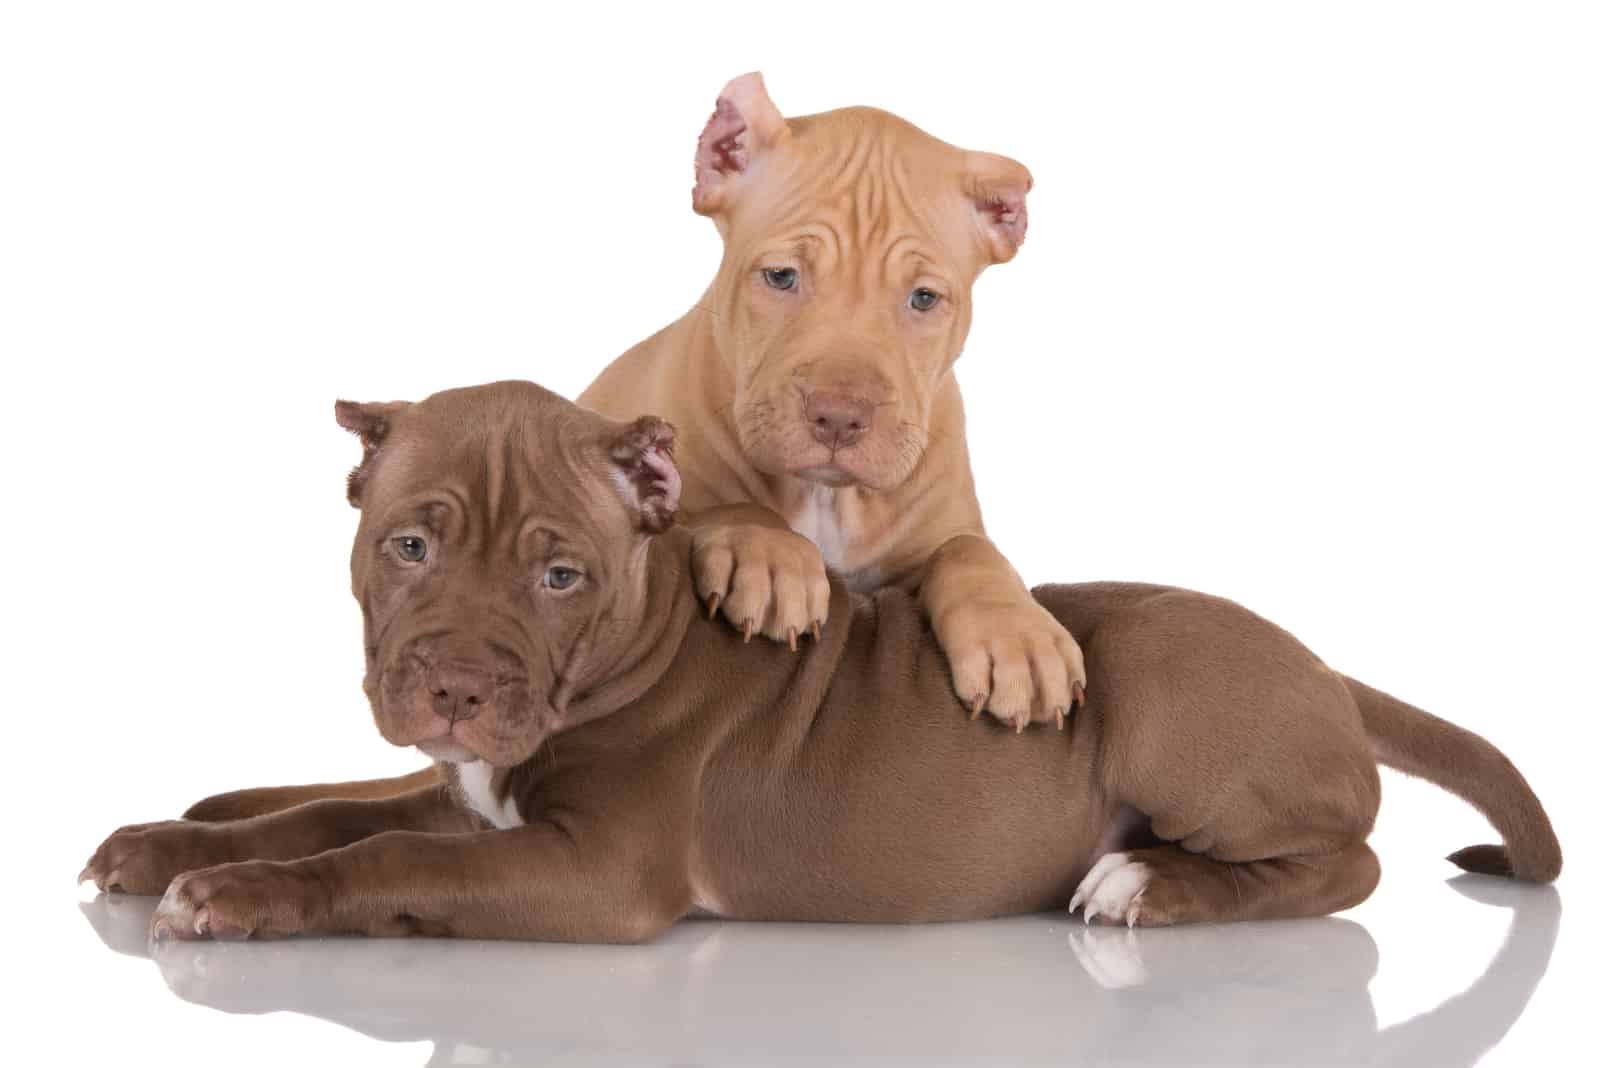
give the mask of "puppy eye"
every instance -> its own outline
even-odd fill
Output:
[[[771,288],[784,291],[792,289],[796,283],[798,274],[797,270],[793,268],[765,268],[762,272],[763,278]]]
[[[397,556],[402,560],[409,563],[421,563],[427,556],[427,544],[423,538],[411,535],[392,538],[392,544]]]
[[[574,586],[581,576],[580,572],[573,568],[562,566],[554,566],[547,571],[544,578],[544,585],[548,588],[555,590],[565,590]]]
[[[941,298],[939,294],[932,290],[924,287],[914,289],[909,299],[909,304],[912,309],[921,312],[928,311],[938,303]]]

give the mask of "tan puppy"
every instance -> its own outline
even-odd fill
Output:
[[[695,529],[694,564],[699,595],[738,626],[789,642],[827,618],[825,563],[858,591],[892,585],[916,591],[949,658],[962,702],[1014,724],[1063,717],[1085,680],[1081,655],[1070,634],[1028,597],[1023,581],[984,534],[966,447],[961,396],[951,371],[971,327],[973,283],[985,267],[1012,259],[1025,237],[1030,174],[1013,159],[951,147],[887,112],[857,107],[786,121],[769,98],[758,73],[728,83],[699,141],[694,209],[713,218],[724,240],[723,264],[702,300],[690,314],[617,359],[578,400],[619,420],[649,410],[689,430],[677,460],[683,473],[685,522]]]
[[[671,526],[682,494],[670,427],[655,417],[616,423],[524,382],[441,393],[415,406],[340,405],[339,420],[362,435],[367,455],[350,484],[363,515],[351,554],[352,586],[365,619],[366,689],[381,734],[445,762],[451,783],[376,801],[324,800],[229,824],[177,821],[122,829],[102,844],[83,873],[103,888],[166,893],[154,933],[185,937],[332,931],[594,941],[646,940],[694,909],[733,918],[908,922],[1081,906],[1087,919],[1148,925],[1319,914],[1359,903],[1378,882],[1378,862],[1366,843],[1379,803],[1378,760],[1441,785],[1479,806],[1505,840],[1454,854],[1464,868],[1547,882],[1561,870],[1561,850],[1539,801],[1509,761],[1485,740],[1334,672],[1283,630],[1229,602],[1181,590],[1116,582],[1039,588],[1038,604],[1082,635],[1098,684],[1069,730],[1016,733],[962,715],[941,654],[912,599],[893,588],[868,598],[831,587],[832,626],[798,655],[772,644],[745,649],[735,632],[702,618],[690,581],[690,536]],[[1052,818],[1016,820],[1019,791]]]
[[[649,410],[688,430],[678,458],[684,484],[682,524],[694,530],[694,568],[698,595],[743,632],[795,645],[802,634],[818,634],[828,615],[827,565],[858,592],[894,585],[916,593],[951,664],[955,691],[974,716],[983,710],[1020,730],[1031,721],[1061,724],[1086,682],[1082,654],[1071,634],[1029,596],[1022,579],[985,535],[966,446],[963,402],[952,369],[971,327],[973,283],[986,266],[1012,259],[1026,235],[1029,171],[1006,157],[954,148],[885,111],[857,107],[786,120],[770,100],[758,73],[729,82],[697,144],[694,208],[714,220],[725,243],[721,266],[705,295],[688,314],[615,360],[580,397],[578,403],[621,420]],[[318,797],[379,797],[437,779],[429,769],[398,779],[241,791],[206,799],[188,810],[191,818],[223,819],[265,812]]]

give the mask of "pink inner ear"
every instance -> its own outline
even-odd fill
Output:
[[[703,203],[722,177],[744,171],[749,161],[748,146],[746,142],[747,122],[731,101],[726,98],[719,98],[714,112],[700,135],[695,158],[695,178],[694,199],[697,206]]]
[[[681,495],[682,485],[680,473],[672,460],[656,447],[650,446],[641,455],[641,460],[657,478],[652,487],[663,495],[662,503],[666,511],[674,514],[678,508]]]
[[[1027,213],[1025,196],[1015,196],[1003,194],[996,194],[989,197],[984,207],[992,223],[1013,247],[1020,247],[1025,238],[1027,227]]]

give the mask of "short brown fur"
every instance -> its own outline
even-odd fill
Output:
[[[1365,842],[1379,806],[1378,760],[1454,789],[1487,813],[1507,845],[1467,850],[1464,865],[1548,881],[1560,871],[1560,849],[1540,804],[1508,761],[1483,740],[1333,672],[1286,632],[1229,601],[1181,590],[1121,582],[1038,588],[1037,603],[1081,637],[1097,689],[1064,730],[971,722],[953,691],[944,659],[913,597],[892,589],[867,598],[833,583],[830,628],[797,656],[777,644],[746,647],[736,632],[703,618],[690,579],[691,536],[677,527],[655,535],[638,522],[646,502],[615,472],[612,446],[654,423],[616,424],[524,383],[507,383],[441,394],[389,416],[387,438],[370,446],[351,576],[368,623],[368,691],[380,730],[391,742],[450,748],[453,761],[490,756],[490,789],[527,823],[495,831],[453,790],[431,785],[378,800],[322,800],[235,822],[150,824],[120,830],[103,844],[84,873],[103,887],[166,893],[156,929],[181,937],[332,931],[589,941],[645,940],[696,908],[735,918],[902,922],[959,919],[1063,907],[1091,864],[1108,850],[1126,850],[1151,873],[1130,921],[1145,925],[1322,914],[1359,903],[1377,883],[1378,863]],[[497,682],[470,716],[446,715],[411,676],[442,657],[452,664],[498,664]],[[434,519],[427,567],[395,561],[390,540],[441,494],[459,495],[459,515]],[[563,560],[586,576],[569,590],[531,584]]]

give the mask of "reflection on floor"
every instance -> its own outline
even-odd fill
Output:
[[[1510,931],[1485,971],[1462,992],[1429,1012],[1379,1031],[1367,987],[1378,966],[1378,947],[1363,926],[1341,918],[1145,931],[1087,927],[1057,915],[918,928],[688,922],[648,947],[593,947],[413,940],[321,939],[268,943],[147,945],[145,935],[154,899],[100,896],[82,907],[103,942],[120,953],[153,957],[167,986],[180,998],[229,1013],[297,1012],[336,1022],[382,1041],[433,1041],[432,1065],[530,1062],[747,1064],[877,1058],[919,1063],[1272,1064],[1471,1065],[1504,1036],[1527,1004],[1549,961],[1561,918],[1556,890],[1464,875],[1450,884],[1473,901],[1512,910]]]

